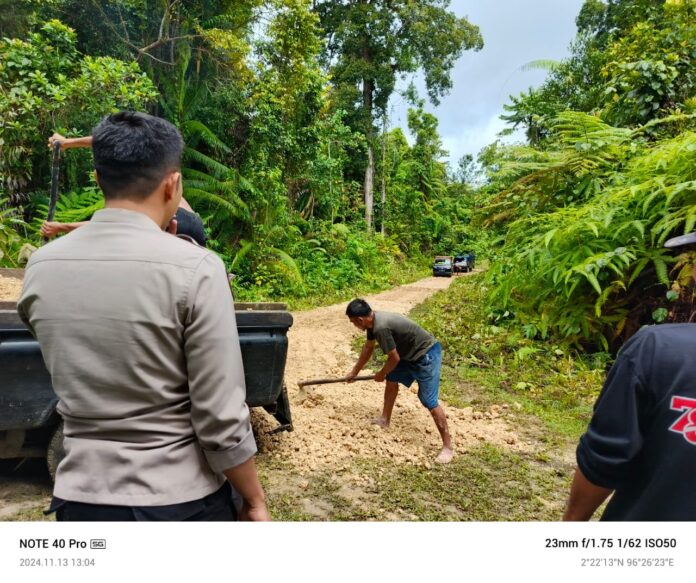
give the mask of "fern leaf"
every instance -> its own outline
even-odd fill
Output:
[[[669,284],[668,270],[666,262],[662,258],[658,257],[654,257],[653,261],[658,279],[661,283],[668,286]]]
[[[240,249],[237,252],[231,264],[230,269],[234,271],[237,267],[238,268],[241,262],[248,253],[254,248],[255,244],[253,241],[246,241],[242,240]]]

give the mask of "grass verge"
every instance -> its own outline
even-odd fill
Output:
[[[289,521],[505,521],[558,520],[570,482],[567,467],[556,464],[552,455],[544,459],[537,455],[515,453],[487,444],[478,447],[461,453],[448,466],[438,466],[426,471],[421,467],[373,459],[355,459],[350,470],[342,472],[325,471],[314,474],[292,486],[293,478],[286,482],[286,488],[279,492],[266,482],[269,504],[274,520]],[[262,472],[268,476],[270,468],[265,467]]]
[[[304,310],[349,301],[357,297],[386,290],[422,279],[430,275],[430,267],[421,263],[406,262],[395,265],[386,279],[381,279],[372,282],[362,281],[353,286],[346,287],[340,290],[313,294],[303,298],[288,297],[277,300],[287,303],[290,310]]]
[[[558,343],[527,340],[520,332],[493,323],[485,310],[484,298],[486,291],[482,273],[471,276],[458,278],[449,289],[432,297],[414,309],[410,316],[439,339],[444,350],[442,393],[451,404],[458,406],[483,406],[504,402],[540,420],[551,434],[561,438],[576,439],[583,431],[591,415],[592,407],[603,382],[607,362],[602,358],[587,356]]]

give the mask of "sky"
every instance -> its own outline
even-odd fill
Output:
[[[439,106],[428,105],[426,109],[438,117],[440,133],[452,167],[456,168],[457,161],[465,154],[476,156],[481,149],[496,140],[496,134],[507,126],[499,119],[509,95],[515,95],[543,82],[547,72],[540,70],[524,71],[520,70],[525,64],[538,59],[560,60],[569,55],[568,48],[576,33],[575,19],[584,1],[580,0],[452,0],[450,10],[480,27],[485,47],[479,52],[465,51],[452,71],[453,89],[441,101]],[[390,108],[391,125],[407,129],[407,105],[401,97],[395,97]],[[422,78],[416,78],[416,85],[422,98],[427,96]],[[521,134],[509,139],[521,138]]]

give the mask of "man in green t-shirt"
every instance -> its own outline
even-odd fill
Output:
[[[373,311],[364,299],[355,299],[349,303],[345,313],[354,325],[368,334],[358,361],[347,376],[349,382],[356,377],[371,357],[376,342],[387,356],[387,360],[381,370],[376,373],[374,380],[379,383],[386,380],[383,413],[372,422],[384,428],[389,426],[394,405],[398,392],[399,382],[409,388],[415,379],[419,386],[418,396],[420,401],[431,413],[443,442],[443,447],[436,459],[438,463],[448,463],[453,459],[454,452],[445,412],[438,400],[442,353],[440,343],[429,333],[408,318],[394,313]]]

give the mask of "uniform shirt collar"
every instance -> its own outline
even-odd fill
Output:
[[[105,208],[95,212],[90,222],[119,223],[131,224],[146,227],[157,230],[161,230],[159,226],[148,216],[141,212],[131,210],[115,208]]]

